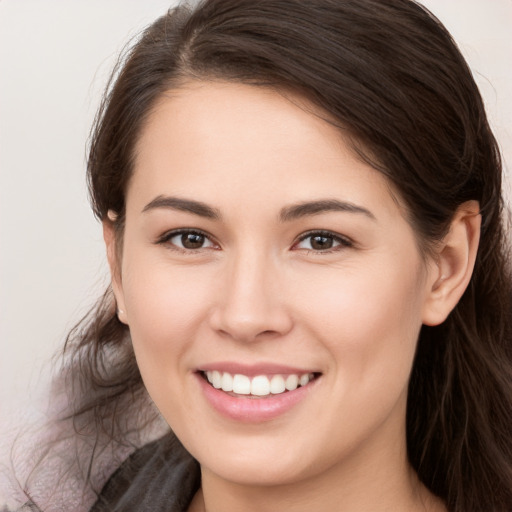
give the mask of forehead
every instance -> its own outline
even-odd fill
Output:
[[[149,200],[160,194],[194,194],[194,198],[208,202],[259,200],[269,204],[271,198],[278,197],[281,202],[303,200],[335,194],[340,199],[378,203],[385,208],[397,208],[387,179],[357,157],[339,130],[319,116],[307,102],[297,96],[281,94],[271,89],[226,82],[193,82],[164,94],[156,103],[144,126],[137,145],[134,174],[126,202]]]
[[[247,150],[256,144],[268,147],[278,154],[286,151],[299,142],[311,141],[320,135],[324,146],[331,145],[338,149],[345,147],[338,131],[322,118],[319,109],[298,95],[278,91],[268,87],[261,87],[222,81],[209,82],[196,81],[186,83],[178,88],[167,91],[156,101],[141,132],[137,147],[138,155],[152,144],[147,138],[154,138],[156,131],[165,136],[171,135],[183,142],[188,139],[186,147],[194,146],[208,150],[213,144],[219,153],[225,148],[218,143],[229,142],[231,152],[245,145]],[[303,149],[319,154],[308,144]]]

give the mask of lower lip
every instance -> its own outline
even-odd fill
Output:
[[[215,388],[204,379],[201,374],[196,374],[205,397],[212,407],[219,413],[227,418],[241,422],[254,423],[268,421],[272,420],[284,414],[297,405],[307,396],[316,383],[317,379],[313,380],[307,385],[294,390],[275,395],[268,395],[268,397],[257,397],[245,396],[235,397]]]

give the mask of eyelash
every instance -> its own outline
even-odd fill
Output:
[[[332,232],[323,230],[314,230],[303,234],[299,238],[293,245],[292,247],[295,247],[302,242],[310,238],[321,237],[331,239],[339,245],[334,246],[334,247],[322,250],[307,249],[303,249],[309,254],[326,254],[336,252],[345,249],[349,248],[354,247],[354,243],[348,238]]]
[[[326,254],[339,251],[344,249],[353,247],[354,245],[352,241],[346,237],[334,233],[329,231],[321,230],[315,230],[304,233],[300,236],[297,241],[292,244],[292,249],[297,247],[301,243],[310,238],[321,237],[331,239],[339,245],[322,250],[306,249],[296,249],[299,250],[304,250],[308,253],[313,254]],[[218,244],[214,240],[212,236],[205,232],[197,229],[179,229],[165,233],[157,239],[156,244],[164,245],[168,244],[174,250],[188,254],[212,247],[185,248],[169,242],[172,238],[185,235],[196,235],[202,237],[210,242],[214,248],[218,248]]]
[[[214,240],[212,236],[205,232],[197,229],[185,229],[180,229],[167,232],[162,235],[157,239],[156,243],[162,245],[168,244],[173,250],[188,254],[200,251],[202,249],[208,249],[211,247],[200,247],[195,249],[182,247],[170,242],[172,238],[179,236],[188,235],[195,235],[203,237],[207,240],[214,246],[218,247],[218,244]]]

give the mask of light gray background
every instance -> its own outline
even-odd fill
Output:
[[[172,2],[160,0],[0,0],[0,431],[7,428],[6,421],[34,420],[46,407],[45,390],[50,368],[49,359],[62,344],[66,333],[95,300],[108,281],[100,225],[94,220],[87,202],[84,174],[85,144],[100,96],[116,56],[126,42],[157,16],[166,10]],[[512,161],[512,36],[512,0],[423,0],[425,4],[443,21],[454,36],[469,62],[484,95],[492,123],[509,166]]]

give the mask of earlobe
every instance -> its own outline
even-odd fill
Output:
[[[107,258],[110,270],[112,287],[116,301],[117,309],[117,316],[122,323],[128,324],[121,279],[121,272],[119,266],[119,261],[117,244],[117,240],[114,223],[116,216],[110,209],[107,216],[102,222],[103,230],[103,236],[106,247]]]
[[[432,326],[441,324],[445,320],[461,298],[470,281],[477,255],[480,233],[481,218],[478,201],[468,201],[459,206],[450,225],[450,229],[442,241],[437,252],[437,258],[431,270],[428,293],[423,312],[423,324]]]

